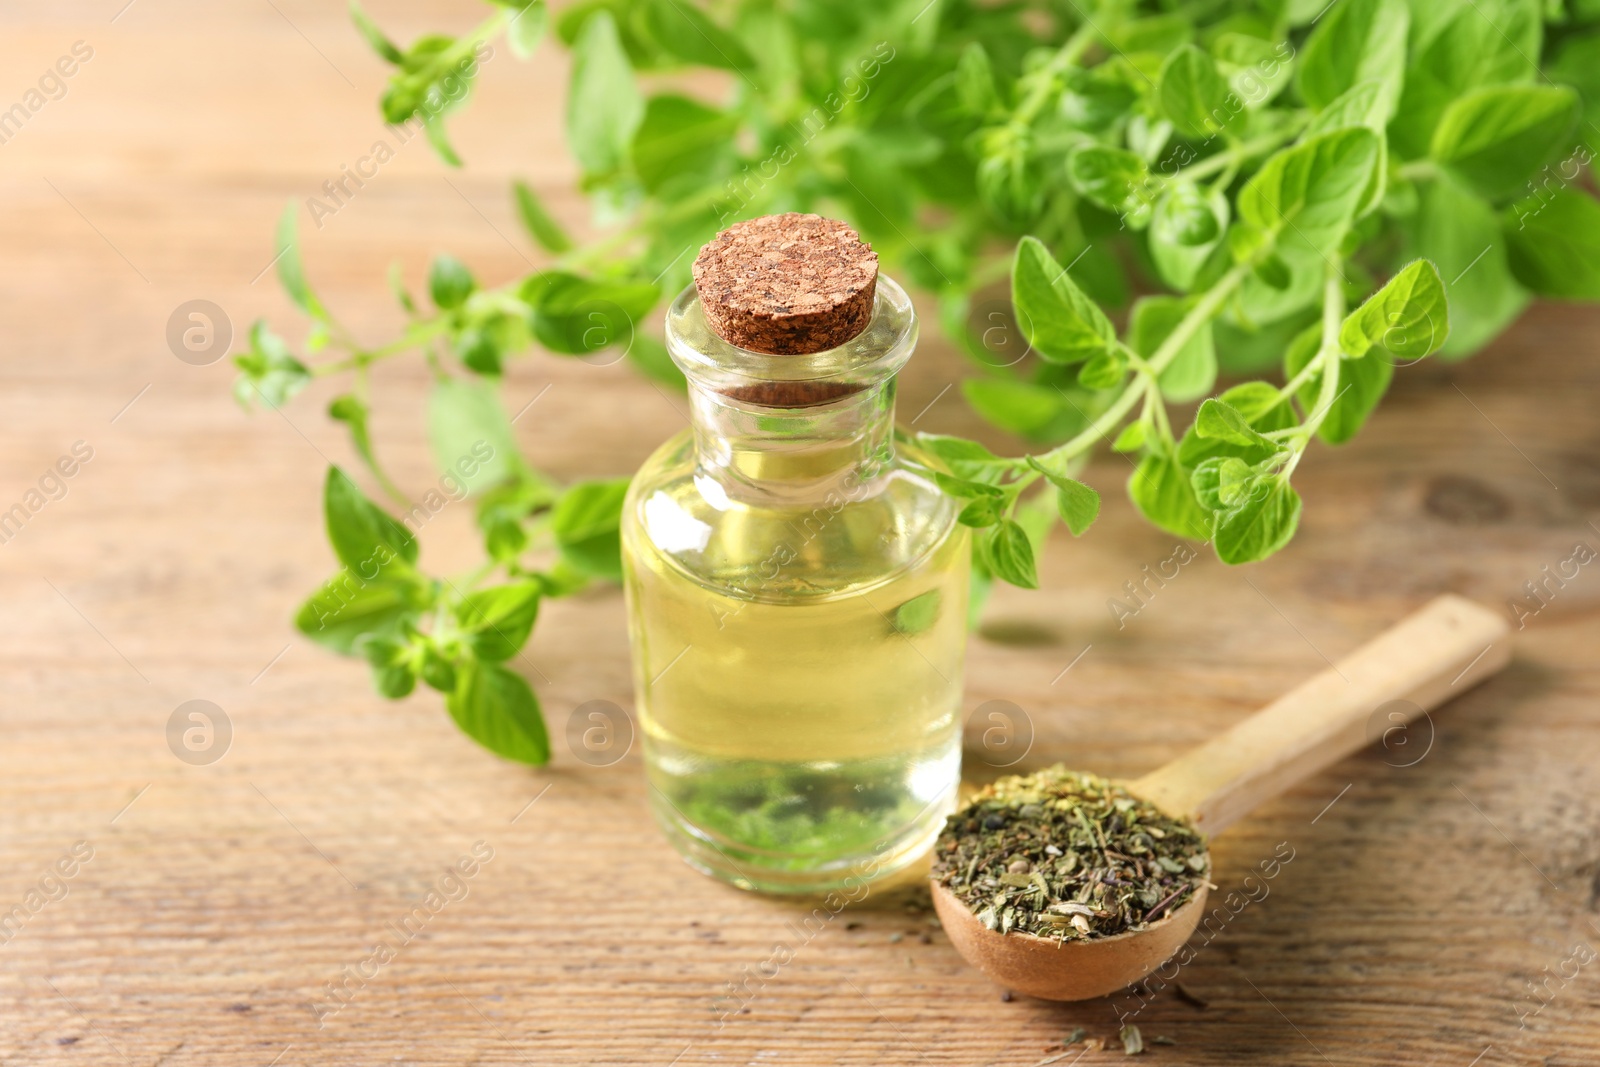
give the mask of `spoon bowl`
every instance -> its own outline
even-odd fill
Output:
[[[1501,669],[1510,659],[1507,621],[1499,614],[1457,596],[1445,594],[1307,682],[1219,736],[1126,786],[1131,793],[1192,824],[1209,838],[1301,780],[1382,737],[1386,745],[1397,730],[1403,743],[1406,724]],[[1208,887],[1200,884],[1191,900],[1148,926],[1106,937],[1062,942],[1026,933],[1001,933],[988,929],[962,901],[935,879],[931,895],[943,928],[962,957],[1005,988],[1044,999],[1071,1001],[1103,996],[1133,984],[1173,956],[1190,937],[1204,914]]]
[[[1106,937],[1062,942],[1025,933],[1001,933],[987,928],[951,891],[936,882],[932,886],[933,903],[943,929],[961,956],[999,984],[1016,992],[1043,999],[1068,1001],[1089,999],[1114,993],[1159,967],[1186,943],[1203,916],[1208,890],[1202,883],[1188,902],[1144,928]]]

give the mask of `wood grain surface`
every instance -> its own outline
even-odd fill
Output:
[[[382,73],[334,0],[251,0],[206,6],[159,0],[0,4],[0,110],[82,40],[94,56],[0,148],[0,512],[43,486],[51,496],[0,553],[0,916],[23,913],[0,937],[0,1064],[1038,1064],[1077,1026],[1115,1047],[1056,1061],[1121,1062],[1118,1012],[1135,1012],[1154,1064],[1574,1065],[1600,1063],[1600,663],[1600,562],[1585,565],[1518,634],[1508,670],[1415,726],[1297,787],[1217,840],[1218,897],[1252,884],[1256,898],[1200,936],[1178,989],[1065,1006],[1009,997],[964,965],[928,918],[925,893],[883,889],[798,938],[804,907],[726,889],[684,868],[651,824],[637,752],[610,767],[587,767],[561,741],[572,709],[591,698],[631,704],[621,596],[609,588],[547,606],[529,653],[559,752],[539,772],[497,762],[459,735],[431,692],[391,705],[372,694],[364,670],[297,640],[287,624],[294,606],[333,566],[318,523],[323,468],[352,458],[318,388],[277,414],[243,415],[229,397],[229,367],[180,363],[164,340],[173,309],[196,298],[224,307],[237,337],[262,314],[298,341],[301,325],[268,272],[275,217],[371,149]],[[1104,774],[1138,776],[1243,717],[1441,591],[1456,591],[1499,609],[1583,544],[1600,548],[1600,311],[1540,305],[1476,360],[1405,369],[1367,432],[1337,453],[1318,446],[1301,469],[1307,509],[1297,542],[1270,562],[1236,571],[1200,554],[1119,626],[1106,602],[1177,548],[1130,512],[1115,455],[1090,468],[1109,504],[1089,536],[1051,544],[1039,593],[999,592],[971,649],[966,708],[1010,700],[1032,725],[1023,769],[1059,760]],[[559,133],[565,62],[553,49],[524,64],[502,50],[485,67],[477,101],[452,127],[469,169],[448,172],[417,139],[304,242],[312,280],[360,337],[382,340],[399,321],[381,278],[393,259],[415,286],[432,251],[452,249],[493,284],[539,261],[515,228],[506,182],[522,175],[580,228],[585,217]],[[619,367],[532,356],[507,375],[513,408],[548,390],[516,425],[529,455],[561,478],[627,473],[684,421],[682,403]],[[408,493],[435,480],[421,432],[425,374],[402,360],[376,376],[376,435]],[[979,432],[952,390],[963,364],[931,331],[903,380],[902,415],[924,429]],[[221,706],[233,731],[225,756],[205,766],[181,762],[167,745],[168,718],[193,698]],[[479,5],[401,0],[370,5],[399,38],[476,22]],[[476,550],[465,506],[433,519],[423,549],[434,570],[468,564]],[[58,482],[47,475],[78,441],[93,455]],[[970,751],[969,778],[998,774],[982,747]]]

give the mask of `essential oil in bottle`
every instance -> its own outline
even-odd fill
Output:
[[[787,213],[736,224],[705,247],[694,264],[695,283],[668,310],[667,347],[688,378],[692,426],[659,449],[634,479],[624,511],[623,550],[637,697],[653,810],[672,842],[693,866],[741,887],[774,892],[820,892],[888,876],[927,852],[952,805],[959,777],[961,696],[970,549],[957,504],[939,489],[911,443],[897,439],[893,423],[895,377],[916,345],[917,318],[903,289],[878,273],[876,254],[843,222]]]

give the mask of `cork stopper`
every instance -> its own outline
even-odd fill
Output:
[[[744,221],[727,228],[703,248],[693,265],[693,277],[708,325],[718,336],[737,347],[770,354],[810,354],[837,347],[863,332],[872,317],[879,263],[875,252],[845,223],[811,214],[787,213]]]

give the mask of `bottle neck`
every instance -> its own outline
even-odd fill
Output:
[[[701,475],[714,481],[732,498],[811,498],[831,490],[856,496],[887,473],[894,458],[893,425],[895,382],[892,376],[825,402],[779,407],[750,403],[731,397],[691,378],[689,392],[695,449]]]
[[[918,334],[915,311],[905,291],[888,276],[878,276],[872,317],[857,336],[832,349],[803,354],[775,354],[737,348],[711,329],[694,286],[687,287],[668,309],[665,338],[670,356],[688,379],[696,458],[704,491],[756,503],[808,503],[836,492],[853,501],[871,493],[888,476],[894,456],[893,417],[896,375],[912,353]]]

